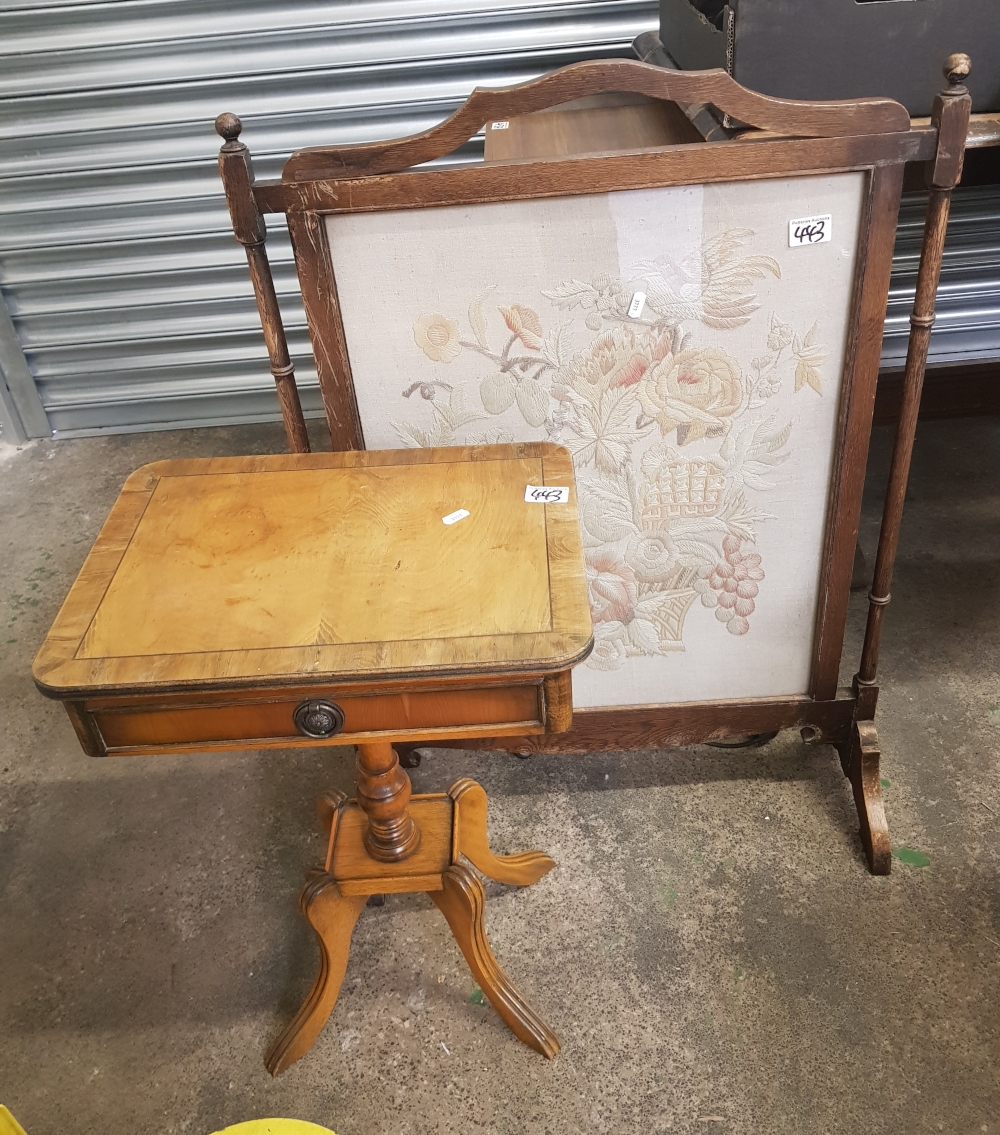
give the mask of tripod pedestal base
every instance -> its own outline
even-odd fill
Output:
[[[273,1076],[281,1073],[308,1051],[323,1027],[336,1002],[347,967],[352,932],[364,905],[371,894],[427,892],[446,918],[476,980],[500,1017],[523,1043],[549,1058],[559,1052],[559,1039],[517,992],[495,960],[484,932],[485,895],[479,878],[460,860],[465,857],[486,876],[507,885],[526,886],[537,881],[556,864],[548,855],[535,851],[496,857],[487,844],[487,798],[483,787],[467,778],[454,783],[447,793],[413,796],[408,809],[422,836],[415,852],[397,863],[373,859],[364,844],[369,818],[358,803],[339,794],[320,800],[322,821],[330,827],[325,866],[311,871],[299,901],[304,915],[316,933],[320,949],[320,968],[314,985],[298,1013],[269,1050],[265,1064]]]

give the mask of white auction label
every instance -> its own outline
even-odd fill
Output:
[[[531,503],[542,503],[546,504],[569,503],[569,486],[533,486],[529,484],[526,487],[524,501]]]
[[[627,315],[631,318],[637,318],[641,315],[646,299],[646,293],[638,291],[633,294]]]
[[[491,128],[494,130],[505,130],[509,128],[509,120],[503,120],[491,123]]]
[[[469,516],[470,512],[465,509],[459,509],[443,517],[442,520],[445,525],[451,525]]]
[[[789,248],[828,242],[832,239],[832,215],[828,214],[802,218],[789,221]]]

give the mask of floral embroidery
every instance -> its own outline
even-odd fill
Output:
[[[414,327],[414,337],[417,344],[432,361],[449,362],[460,352],[458,324],[440,314],[434,313],[421,316]]]
[[[499,305],[494,285],[474,296],[467,311],[471,336],[465,339],[456,320],[438,313],[423,314],[414,325],[414,342],[432,362],[449,363],[465,350],[483,359],[483,368],[473,384],[421,380],[401,392],[429,409],[430,422],[396,421],[395,430],[406,445],[483,444],[545,436],[570,448],[576,467],[596,644],[587,664],[596,669],[618,670],[628,658],[684,650],[684,623],[696,598],[735,636],[747,635],[766,575],[756,543],[757,526],[775,518],[755,505],[754,497],[775,488],[774,474],[787,458],[792,423],[780,424],[766,405],[792,379],[792,397],[806,388],[822,397],[821,367],[828,357],[816,323],[802,335],[771,312],[760,332],[761,353],[743,366],[718,340],[720,334],[749,324],[760,309],[751,282],[781,272],[775,260],[740,252],[754,232],[736,228],[711,239],[679,264],[666,255],[638,265],[629,279],[599,272],[588,281],[565,280],[540,293],[554,307],[551,321],[516,298]],[[647,295],[639,318],[627,315],[637,290]],[[716,333],[708,343],[693,341],[697,326]]]
[[[750,626],[748,621],[755,608],[754,601],[758,594],[758,584],[764,577],[759,553],[751,549],[743,552],[741,539],[731,535],[723,538],[722,547],[725,558],[712,567],[699,569],[699,578],[694,585],[696,591],[700,592],[702,604],[716,608],[716,617],[727,625],[727,630],[736,635],[746,634]]]
[[[818,328],[815,323],[808,333],[801,340],[797,334],[793,338],[793,354],[797,362],[795,374],[795,390],[797,391],[808,385],[818,393],[822,394],[819,366],[826,360],[827,356],[823,348],[814,342]]]
[[[532,309],[514,302],[509,308],[498,308],[511,332],[528,348],[535,351],[539,350],[542,344],[542,330],[540,318]]]
[[[634,572],[616,552],[608,549],[588,550],[586,558],[586,573],[589,587],[592,613],[595,622],[626,622],[633,618],[637,595]]]
[[[716,347],[681,351],[677,356],[669,355],[646,373],[639,385],[638,394],[640,404],[647,415],[658,422],[663,437],[676,429],[678,443],[682,445],[707,437],[718,437],[726,433],[732,417],[740,407],[742,400],[741,371],[737,361]]]

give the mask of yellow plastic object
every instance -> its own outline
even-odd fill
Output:
[[[0,1105],[0,1135],[26,1135],[25,1131],[5,1106]],[[303,1135],[307,1127],[313,1129],[313,1135],[315,1135],[315,1131],[321,1131],[324,1129],[318,1128],[312,1128],[312,1125],[304,1125],[303,1130]]]
[[[212,1135],[336,1135],[331,1130],[306,1121],[292,1119],[270,1118],[243,1122],[214,1133]],[[12,1135],[25,1135],[15,1124]],[[6,1135],[6,1132],[0,1129],[0,1135]]]

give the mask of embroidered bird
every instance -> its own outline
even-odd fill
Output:
[[[675,326],[687,320],[695,320],[713,328],[727,330],[742,326],[759,307],[755,295],[746,291],[747,285],[769,273],[780,279],[780,266],[772,257],[760,255],[739,257],[739,250],[754,233],[747,229],[731,229],[707,240],[678,261],[668,254],[663,254],[638,266],[640,275],[648,284],[646,303],[660,318]]]

